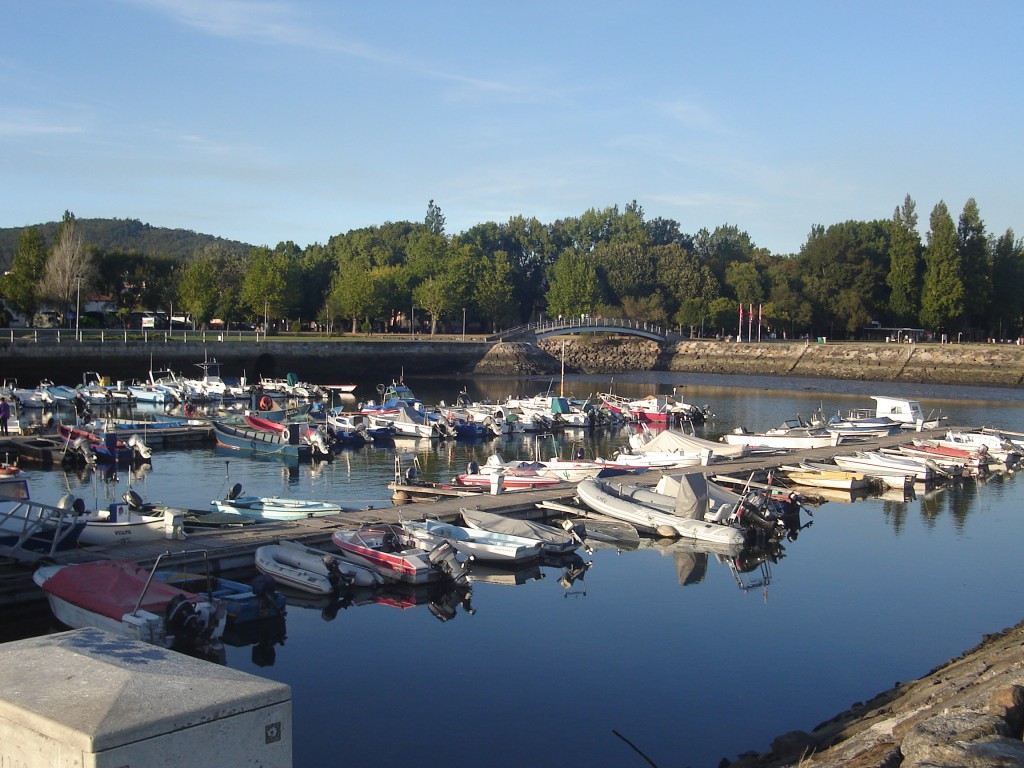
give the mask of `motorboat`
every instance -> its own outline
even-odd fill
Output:
[[[868,476],[863,473],[843,470],[837,466],[832,470],[818,469],[802,466],[783,467],[787,479],[794,484],[816,488],[849,491],[860,490],[869,487],[870,483]]]
[[[957,444],[947,444],[941,440],[930,440],[916,439],[909,443],[900,444],[893,449],[882,449],[887,453],[897,452],[901,455],[922,459],[930,459],[936,462],[939,466],[949,468],[961,467],[974,474],[986,472],[989,464],[988,447],[984,445],[973,447]]]
[[[79,537],[79,544],[103,547],[166,539],[184,539],[184,511],[167,507],[159,512],[145,508],[139,496],[132,490],[123,496],[123,503],[110,503],[107,508],[83,514],[80,519],[86,524]]]
[[[1008,466],[1018,463],[1024,450],[1013,442],[1000,434],[989,431],[977,431],[949,430],[940,441],[940,445],[971,450],[979,450],[984,447],[989,457],[1002,462]]]
[[[919,460],[904,456],[894,456],[873,451],[859,451],[852,454],[834,456],[834,462],[841,469],[853,472],[861,472],[869,476],[878,478],[891,487],[901,487],[907,482],[927,483],[935,481],[940,475],[938,465],[929,460]],[[940,474],[945,477],[945,471]]]
[[[226,607],[228,626],[259,621],[285,615],[287,602],[285,595],[276,590],[276,582],[267,575],[258,576],[251,585],[217,576],[187,571],[173,570],[160,570],[153,573],[156,579],[176,587],[196,594],[205,599],[218,601]]]
[[[475,559],[511,563],[520,563],[535,559],[540,555],[542,543],[539,539],[526,537],[484,529],[467,528],[436,519],[427,519],[420,521],[402,521],[401,526],[418,540],[432,547],[446,541],[450,542],[453,548],[464,555]]]
[[[586,536],[586,526],[584,521],[569,522],[565,527],[559,528],[529,520],[510,517],[477,509],[464,508],[460,509],[462,518],[467,528],[506,534],[535,539],[541,541],[541,553],[549,555],[563,555],[574,551],[581,546]]]
[[[66,442],[80,452],[92,451],[96,462],[107,464],[128,464],[151,461],[152,450],[139,435],[131,435],[128,440],[123,439],[114,431],[96,432],[82,427],[63,424],[58,424],[58,433]]]
[[[468,462],[466,473],[457,475],[454,479],[456,485],[490,487],[494,493],[509,490],[532,489],[554,485],[564,481],[558,474],[548,474],[543,464],[536,462],[520,462],[509,465],[497,454],[492,454],[482,467],[475,461]]]
[[[705,520],[708,509],[706,481],[701,474],[682,475],[683,483],[674,505],[677,510],[670,511],[635,498],[637,487],[611,479],[587,478],[577,484],[577,495],[580,501],[592,510],[633,525],[642,533],[689,538],[742,548],[746,540],[745,532],[739,527],[723,522]]]
[[[257,548],[255,555],[255,566],[261,573],[269,576],[283,586],[318,595],[329,595],[348,587],[373,587],[398,578],[389,574],[384,574],[371,567],[362,565],[340,555],[311,547],[295,542],[285,540]]]
[[[344,509],[341,505],[331,502],[291,498],[247,496],[242,495],[243,490],[241,485],[237,483],[230,489],[227,498],[211,500],[211,507],[222,512],[236,512],[260,521],[279,521],[296,520],[342,513]]]
[[[300,424],[289,424],[286,433],[274,432],[256,428],[246,424],[234,424],[215,419],[212,423],[218,445],[235,450],[252,452],[254,454],[280,456],[296,460],[312,458],[312,445],[300,441]]]
[[[433,547],[425,546],[400,525],[386,524],[373,524],[356,529],[335,531],[332,535],[332,542],[341,550],[342,554],[356,562],[373,568],[385,575],[397,576],[400,581],[413,584],[419,584],[447,579],[465,583],[466,577],[464,563],[458,559],[457,552],[449,542],[445,541]]]
[[[629,436],[629,445],[633,453],[653,452],[658,453],[673,452],[690,453],[695,452],[708,454],[708,463],[717,459],[741,458],[750,455],[750,447],[745,443],[731,444],[707,440],[676,430],[663,430],[655,434],[645,425],[641,425],[641,430]]]
[[[770,429],[761,433],[752,433],[741,427],[723,436],[721,441],[731,445],[746,445],[752,448],[775,450],[797,450],[835,446],[841,442],[842,438],[840,434],[831,432],[826,429],[809,426],[800,419],[786,421],[779,427]]]
[[[161,555],[150,572],[133,562],[124,560],[105,560],[72,564],[40,566],[33,574],[34,581],[45,593],[55,617],[70,628],[96,627],[115,635],[165,647],[210,652],[219,647],[226,622],[227,612],[224,604],[214,600],[205,600],[198,595],[155,579],[153,573],[160,568]]]

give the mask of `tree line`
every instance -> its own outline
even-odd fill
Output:
[[[187,257],[86,244],[73,214],[67,211],[50,240],[39,227],[26,227],[18,237],[10,271],[0,279],[0,293],[10,308],[30,318],[41,305],[71,311],[83,296],[101,296],[113,303],[125,324],[131,312],[143,309],[188,313],[197,327],[208,327],[213,319],[319,327],[352,332],[409,332],[414,325],[428,332],[495,331],[541,318],[590,314],[644,321],[704,335],[735,333],[740,307],[755,307],[763,327],[789,339],[806,334],[856,339],[872,321],[884,327],[913,327],[979,339],[1021,336],[1024,315],[1024,243],[1010,230],[999,236],[988,234],[976,202],[969,198],[957,220],[941,200],[932,209],[925,234],[920,234],[915,201],[908,194],[890,219],[813,226],[798,254],[776,255],[756,245],[745,231],[728,224],[687,235],[673,219],[647,218],[639,203],[596,209],[547,224],[524,216],[479,224],[457,235],[447,235],[441,207],[430,200],[423,222],[392,222],[352,230],[302,249],[292,242],[241,249],[211,240]]]

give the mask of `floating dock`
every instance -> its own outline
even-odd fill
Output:
[[[183,552],[183,568],[190,563],[188,552],[206,552],[214,574],[252,568],[257,547],[284,539],[298,541],[313,547],[329,548],[333,531],[379,522],[394,522],[428,515],[455,521],[463,506],[528,518],[542,518],[551,513],[537,506],[542,502],[570,505],[575,501],[575,483],[565,482],[537,489],[508,491],[498,494],[475,492],[465,495],[437,494],[429,485],[418,487],[434,496],[434,500],[383,508],[347,511],[339,514],[285,522],[268,522],[237,528],[201,530],[189,533],[186,540],[161,540],[117,545],[109,548],[83,547],[57,554],[52,560],[65,563],[112,558],[132,560],[144,566],[150,566],[159,555],[168,551]],[[911,435],[901,434],[822,448],[764,454],[665,471],[651,471],[631,476],[636,483],[654,486],[664,474],[701,473],[706,476],[727,475],[744,479],[798,460],[825,461],[836,455],[856,450],[871,450],[906,442]],[[0,612],[46,599],[31,579],[31,562],[26,560],[22,567],[12,566],[0,572]],[[912,433],[913,437],[936,438],[943,436],[949,427]],[[202,564],[202,555],[194,554],[194,565]]]

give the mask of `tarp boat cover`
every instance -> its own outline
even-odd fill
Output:
[[[43,586],[44,590],[67,602],[97,614],[120,621],[124,615],[133,612],[150,573],[131,561],[98,561],[77,564],[61,568],[48,579]],[[170,600],[180,595],[190,602],[197,602],[197,596],[158,580],[153,579],[139,608],[162,616]]]
[[[736,458],[749,454],[749,448],[745,445],[732,445],[721,442],[713,442],[671,430],[664,430],[642,445],[634,446],[634,450],[641,453],[646,452],[698,452],[704,450],[711,450],[714,456]]]

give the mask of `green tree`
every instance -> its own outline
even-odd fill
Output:
[[[560,315],[569,318],[592,312],[600,301],[596,271],[586,255],[572,250],[566,250],[558,259],[552,267],[548,290],[546,295],[547,311],[550,316]]]
[[[991,268],[988,239],[976,201],[972,197],[967,201],[961,214],[957,228],[959,251],[965,296],[970,297],[970,301],[965,303],[965,320],[969,329],[985,332],[989,329],[990,316],[989,312],[992,292]]]
[[[216,315],[221,289],[221,282],[219,278],[218,257],[215,253],[207,252],[194,259],[182,269],[177,295],[179,305],[183,311],[191,315],[194,323],[205,329]]]
[[[922,292],[921,320],[924,325],[937,331],[950,333],[961,324],[964,316],[964,306],[965,296],[957,232],[952,218],[944,201],[939,201],[932,210],[924,258],[925,268]]]
[[[510,259],[504,251],[498,251],[491,257],[486,259],[486,267],[475,284],[472,301],[481,317],[489,323],[492,332],[496,332],[499,328],[514,324],[518,316],[518,310],[514,296],[514,269]]]
[[[433,199],[428,202],[428,207],[424,222],[427,228],[430,233],[439,236],[444,236],[446,219],[441,211],[440,207],[436,205]]]
[[[709,316],[710,303],[703,298],[691,297],[683,300],[673,318],[674,322],[680,326],[688,326],[691,338],[695,335],[697,326],[703,328],[705,321]]]
[[[297,309],[300,294],[299,289],[299,280],[300,274],[297,263],[289,248],[279,248],[272,251],[265,247],[251,249],[246,260],[246,271],[241,285],[240,298],[243,303],[255,316],[267,319],[284,319]]]
[[[456,305],[453,296],[453,281],[446,276],[435,276],[428,278],[415,287],[412,295],[415,306],[423,308],[431,317],[431,337],[436,334],[439,320],[451,313]]]
[[[12,309],[25,316],[27,322],[31,324],[40,303],[38,284],[47,260],[47,250],[45,240],[39,228],[32,227],[23,229],[18,238],[10,272],[0,279],[0,290]]]
[[[892,221],[891,237],[889,251],[889,270],[886,281],[890,290],[889,305],[889,315],[895,324],[904,325],[916,322],[920,312],[922,270],[921,243],[917,228],[916,204],[909,194],[905,198],[903,206],[895,209]]]
[[[757,304],[763,302],[765,293],[761,275],[753,262],[747,261],[736,261],[726,267],[725,281],[741,304]]]
[[[1016,239],[1012,230],[1008,230],[995,241],[992,251],[992,283],[993,287],[992,306],[992,320],[1001,339],[1004,335],[1021,336],[1021,321],[1024,314],[1024,243]]]

